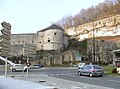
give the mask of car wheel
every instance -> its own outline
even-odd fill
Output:
[[[102,74],[103,75],[98,75],[101,77],[104,75]]]
[[[78,75],[81,76],[81,72],[79,70]]]
[[[93,77],[93,74],[91,73],[88,74],[90,75],[88,76]]]
[[[17,69],[12,69],[12,72],[15,72],[16,70]]]
[[[25,69],[24,72],[27,72],[27,69]]]

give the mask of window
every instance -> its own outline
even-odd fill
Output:
[[[92,69],[92,67],[91,66],[87,66],[87,69]]]
[[[39,43],[41,43],[40,41]]]
[[[54,35],[58,34],[56,33],[55,31]]]
[[[97,65],[93,66],[94,69],[101,69],[101,67]]]
[[[99,26],[101,23],[102,22],[99,22]]]
[[[50,40],[47,41],[50,42]]]

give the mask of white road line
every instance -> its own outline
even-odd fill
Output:
[[[114,80],[106,80],[108,81],[120,83],[120,81]]]
[[[68,73],[71,74],[77,74],[75,73]]]
[[[54,76],[54,74],[50,74],[50,76]]]
[[[66,74],[68,73],[64,74],[63,73],[61,74],[50,74],[50,76],[59,75],[70,75],[75,74],[77,73],[72,73]]]
[[[61,74],[57,74],[55,75],[59,75]]]

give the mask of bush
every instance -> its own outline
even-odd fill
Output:
[[[113,68],[112,71],[112,73],[117,73],[117,68]]]

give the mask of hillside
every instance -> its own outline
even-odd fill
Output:
[[[93,36],[93,30],[94,32],[95,37],[107,37],[109,38],[113,36],[118,36],[119,38],[120,32],[120,15],[114,15],[116,16],[112,16],[107,18],[101,19],[97,21],[95,21],[81,25],[74,27],[68,28],[70,29],[65,29],[65,30],[68,35],[72,35],[71,36],[80,40],[89,39],[87,38],[92,38]]]

